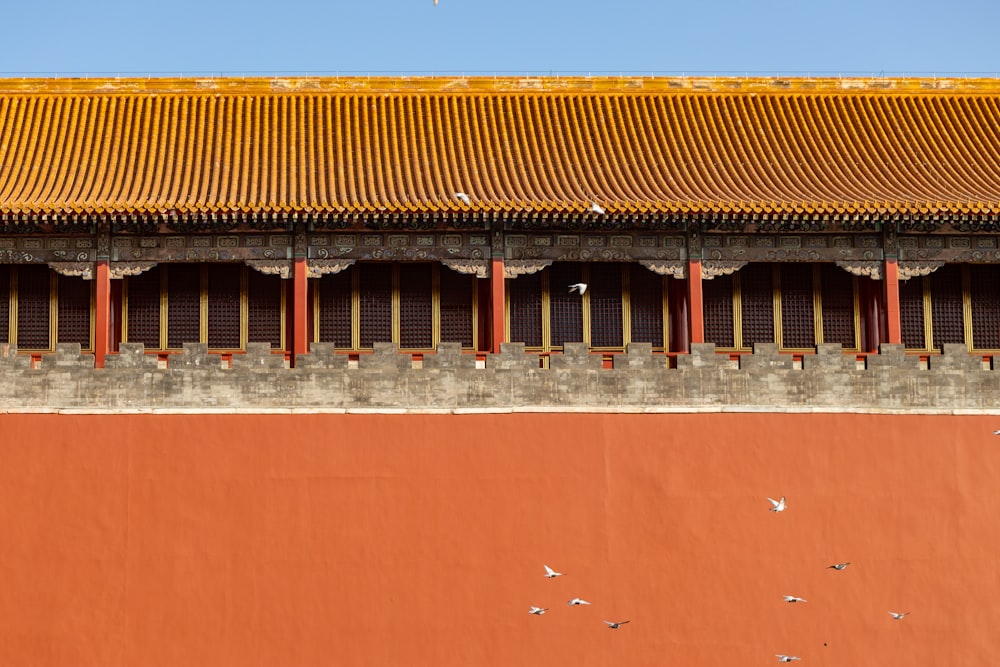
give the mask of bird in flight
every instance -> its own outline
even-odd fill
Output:
[[[590,605],[591,603],[587,601],[583,600],[579,598],[574,598],[567,603],[570,606]]]
[[[794,656],[779,654],[775,654],[779,662],[790,662],[798,660],[801,660],[801,658]]]
[[[546,572],[545,577],[548,578],[554,578],[559,576],[563,576],[564,573],[557,572],[548,566],[547,565],[543,565]]]
[[[994,436],[995,435],[1000,435],[1000,430],[997,430],[993,431]]]
[[[591,202],[589,209],[588,207],[588,212],[595,213],[599,215],[605,214],[606,210],[595,202]]]
[[[614,622],[606,621],[602,621],[608,625],[609,629],[619,629],[621,625],[629,623],[627,619],[626,621]]]
[[[471,205],[471,200],[468,194],[461,192],[454,192],[454,196],[467,206]]]
[[[783,512],[786,508],[786,501],[783,495],[780,500],[776,500],[769,498],[768,499],[772,506],[769,511],[778,512]]]
[[[577,283],[569,286],[569,293],[578,292],[582,296],[586,291],[589,286],[585,283]]]
[[[850,562],[842,562],[844,563],[840,563],[828,566],[828,569],[832,568],[833,569],[838,570],[838,571],[846,569],[847,566],[851,564]]]
[[[897,620],[901,620],[910,613],[908,612],[901,612],[903,613],[889,611],[888,613],[895,619]]]
[[[535,606],[531,606],[529,612],[530,614],[535,615],[542,615],[549,609],[545,608],[540,608]]]
[[[784,601],[790,603],[803,602],[807,602],[807,600],[795,596],[789,595],[784,595]]]

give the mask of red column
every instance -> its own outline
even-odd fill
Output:
[[[888,344],[901,344],[901,323],[899,289],[899,275],[897,258],[887,258],[884,265],[885,273],[884,283],[885,287],[885,301],[887,318]]]
[[[690,343],[704,343],[704,325],[702,279],[702,266],[701,259],[690,258],[688,262],[688,286],[690,322]]]
[[[94,351],[95,355],[95,368],[104,368],[106,355],[110,352],[111,301],[110,296],[110,273],[108,260],[103,259],[96,262],[96,273],[94,278],[96,282],[95,325]]]
[[[307,263],[306,257],[295,257],[293,268],[293,299],[292,316],[293,320],[292,333],[292,365],[294,366],[297,355],[308,353],[308,292]]]
[[[505,292],[504,259],[493,257],[491,263],[491,271],[490,275],[491,287],[491,351],[495,354],[500,353],[500,344],[505,341]]]

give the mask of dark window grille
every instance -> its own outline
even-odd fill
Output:
[[[835,265],[823,264],[821,268],[821,290],[823,337],[825,343],[838,343],[849,349],[857,349],[855,322],[857,314],[855,309],[854,288],[855,280],[853,276]]]
[[[786,348],[810,348],[815,346],[815,317],[813,279],[813,267],[808,264],[780,264],[782,346]]]
[[[630,333],[632,342],[649,342],[655,347],[664,347],[663,320],[663,277],[639,265],[629,264]]]
[[[912,349],[926,349],[925,331],[924,294],[922,279],[918,277],[903,281],[899,281],[899,290],[901,325],[901,336],[904,347]]]
[[[242,290],[241,279],[242,266],[238,265],[219,264],[207,266],[208,280],[207,284],[208,306],[208,346],[214,349],[240,349],[241,295]]]
[[[127,341],[134,343],[142,343],[147,349],[160,349],[160,267],[155,267],[149,271],[133,276],[126,277],[127,285]]]
[[[167,278],[167,308],[168,348],[181,348],[184,342],[195,343],[200,342],[200,304],[201,294],[200,265],[175,264],[169,266]]]
[[[10,331],[11,287],[11,267],[7,266],[0,266],[0,342],[6,343],[10,343]]]
[[[945,265],[930,275],[931,309],[933,345],[938,348],[945,344],[957,344],[964,343],[963,295],[961,269],[960,265]]]
[[[400,310],[400,349],[430,349],[433,344],[433,265],[422,263],[405,263],[398,265]]]
[[[581,295],[576,292],[569,293],[569,286],[583,281],[580,263],[555,263],[547,269],[549,281],[550,325],[550,344],[554,347],[561,347],[566,342],[583,342],[583,324],[582,320],[583,308]]]
[[[392,342],[392,265],[372,263],[356,265],[359,272],[360,332],[359,344],[361,348],[372,348],[374,342]]]
[[[473,336],[473,297],[476,277],[464,274],[442,267],[440,270],[440,332],[442,342],[459,342],[466,348],[474,347]]]
[[[969,276],[973,340],[973,348],[983,350],[1000,350],[1000,267],[993,265],[972,265],[968,267]]]
[[[247,269],[247,298],[248,342],[268,342],[273,349],[281,349],[281,321],[282,311],[281,304],[282,282],[280,276],[264,274],[252,269]]]
[[[57,342],[64,343],[79,343],[83,349],[92,349],[91,338],[91,282],[78,277],[61,276],[58,281],[58,293]]]
[[[741,269],[738,275],[741,292],[742,326],[742,348],[752,348],[754,343],[774,343],[774,307],[772,265],[764,263],[752,263]]]
[[[17,346],[21,349],[48,349],[50,345],[50,269],[46,266],[22,265],[18,269]]]
[[[510,336],[511,342],[522,342],[528,347],[542,347],[542,273],[533,273],[506,280],[505,285],[508,297]]]
[[[324,342],[332,342],[338,348],[352,348],[352,281],[353,267],[334,274],[325,274],[320,278],[319,291],[319,316],[320,324],[319,341]]]
[[[589,284],[588,288],[589,300],[591,346],[599,348],[623,348],[624,341],[622,265],[610,263],[594,263],[589,266]]]
[[[705,340],[712,343],[721,348],[735,348],[734,319],[734,275],[723,275],[702,282],[705,336]]]

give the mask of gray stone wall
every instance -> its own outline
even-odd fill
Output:
[[[581,344],[568,344],[564,354],[551,356],[550,368],[539,368],[539,357],[525,353],[523,344],[505,344],[498,355],[487,355],[484,366],[454,344],[445,344],[418,364],[389,344],[380,344],[352,365],[344,355],[335,355],[330,345],[314,344],[309,355],[300,356],[294,369],[286,368],[282,356],[272,355],[266,344],[251,344],[245,355],[233,355],[231,367],[201,344],[188,344],[162,368],[155,355],[145,355],[141,345],[123,343],[120,354],[108,355],[105,369],[94,369],[92,355],[81,355],[79,345],[60,345],[55,354],[44,356],[36,369],[10,345],[0,351],[0,411],[399,411],[561,410],[566,411],[777,411],[1000,412],[1000,364],[968,353],[962,345],[945,346],[944,353],[924,364],[897,345],[882,345],[880,352],[859,363],[855,354],[843,354],[838,346],[823,345],[796,364],[773,345],[756,345],[754,353],[733,361],[710,344],[694,345],[691,354],[678,357],[677,368],[668,368],[664,356],[653,356],[649,344],[635,344],[608,369]]]

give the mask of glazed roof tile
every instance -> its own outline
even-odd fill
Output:
[[[948,213],[993,214],[1000,212],[1000,82],[994,80],[629,78],[611,79],[418,79],[70,79],[0,80],[0,214],[158,213],[583,212],[595,201],[611,213],[787,212],[806,213]],[[469,194],[469,206],[454,196],[457,191]]]

